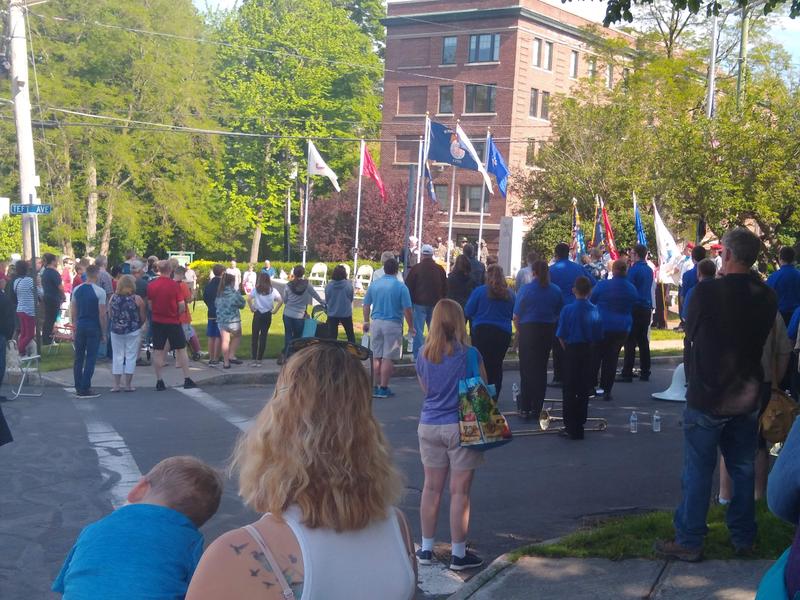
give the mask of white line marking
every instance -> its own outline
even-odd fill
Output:
[[[97,455],[102,475],[113,482],[109,488],[108,493],[111,504],[115,509],[127,503],[127,494],[138,482],[142,475],[138,465],[124,439],[110,424],[98,418],[95,413],[95,408],[85,400],[75,398],[73,402],[78,411],[82,413],[87,430],[87,434],[90,444]],[[64,388],[67,392],[71,388]]]
[[[225,403],[217,399],[200,389],[196,388],[187,389],[179,388],[172,388],[189,397],[228,422],[235,427],[244,432],[248,430],[254,420],[243,415]]]

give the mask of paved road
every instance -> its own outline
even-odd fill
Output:
[[[77,401],[63,389],[48,388],[44,397],[5,403],[3,408],[18,441],[0,450],[0,598],[10,600],[48,597],[47,589],[80,529],[120,504],[134,480],[166,455],[193,454],[220,468],[225,465],[237,435],[270,397],[272,386],[227,386],[211,386],[188,393],[172,389],[162,393],[140,389],[136,394],[104,394],[98,399]],[[513,443],[491,452],[475,480],[470,540],[478,552],[489,559],[524,544],[566,534],[593,516],[652,508],[671,508],[678,499],[682,453],[679,423],[681,404],[650,401],[650,392],[667,388],[672,368],[656,368],[650,383],[618,384],[614,403],[593,402],[589,413],[606,417],[610,426],[606,432],[588,434],[585,442],[574,442],[552,435],[517,438]],[[419,537],[418,506],[422,475],[415,432],[421,399],[416,381],[408,378],[395,381],[396,398],[375,401],[375,410],[392,444],[396,461],[407,477],[407,493],[402,503]],[[257,518],[237,498],[235,481],[228,481],[220,512],[203,528],[207,540]],[[455,591],[461,581],[442,570],[427,571],[420,598]],[[650,431],[649,414],[657,408],[663,416],[663,430],[658,435]],[[519,377],[513,371],[506,376],[503,409],[510,410],[510,387]],[[640,433],[628,433],[628,419],[632,410],[640,411]],[[443,513],[436,539],[448,543],[447,518]],[[550,397],[560,398],[560,391],[550,388]]]

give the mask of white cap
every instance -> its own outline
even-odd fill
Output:
[[[421,253],[423,255],[428,255],[432,256],[434,254],[434,250],[432,246],[429,244],[425,244],[422,246]]]

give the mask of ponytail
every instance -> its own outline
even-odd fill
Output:
[[[548,287],[550,283],[550,277],[549,268],[546,262],[542,260],[538,260],[532,264],[532,269],[534,274],[538,282],[541,287]]]

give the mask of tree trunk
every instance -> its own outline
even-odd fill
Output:
[[[100,250],[100,254],[101,254],[107,257],[110,249],[111,229],[113,218],[113,195],[109,193],[108,197],[105,221],[103,228]]]
[[[65,181],[62,193],[70,198],[69,206],[74,207],[74,201],[71,190],[71,164],[70,147],[65,135],[62,135],[64,155],[65,173]],[[68,234],[62,237],[61,244],[63,255],[74,258],[74,250],[72,244],[71,236],[73,220],[73,214],[71,210],[67,211],[70,214],[65,214],[64,210],[59,211],[62,224],[68,228]]]
[[[85,254],[90,256],[93,252],[95,247],[94,245],[97,232],[97,211],[98,205],[97,178],[97,172],[95,163],[93,158],[90,158],[87,173],[87,184],[88,188],[87,207],[86,236],[86,249]]]
[[[262,234],[261,220],[263,216],[263,211],[259,211],[258,216],[258,223],[255,228],[251,245],[249,263],[252,264],[258,264],[259,251]]]

